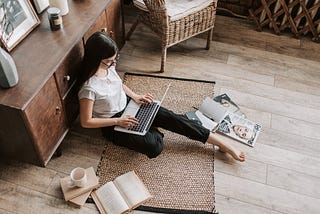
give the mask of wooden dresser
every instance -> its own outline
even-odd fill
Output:
[[[0,156],[19,160],[42,166],[46,165],[60,144],[78,113],[78,105],[77,96],[73,87],[78,73],[81,72],[80,63],[83,55],[84,43],[93,32],[103,31],[115,40],[120,48],[124,45],[124,26],[121,0],[68,0],[70,12],[63,18],[64,29],[51,32],[46,12],[40,15],[41,24],[24,39],[10,54],[14,59],[18,70],[19,82],[15,87],[8,89],[0,89]]]

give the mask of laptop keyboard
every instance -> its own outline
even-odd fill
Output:
[[[130,130],[141,132],[142,132],[147,128],[149,119],[150,119],[159,105],[155,102],[148,104],[142,104],[139,109],[135,116],[139,121],[139,124],[135,126],[134,127],[129,129]]]

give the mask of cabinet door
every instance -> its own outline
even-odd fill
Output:
[[[65,114],[64,114],[61,101],[56,84],[54,77],[52,76],[46,83],[39,92],[32,100],[24,111],[30,132],[32,136],[34,142],[34,146],[39,158],[41,164],[44,165],[48,162],[60,142],[60,140],[64,134],[67,130]]]
[[[63,100],[63,104],[65,113],[66,115],[68,128],[69,126],[70,128],[77,117],[79,113],[79,103],[77,93],[77,91],[75,87],[73,87],[67,94]]]
[[[98,31],[102,32],[106,32],[107,31],[107,27],[106,14],[104,10],[103,13],[99,16],[95,22],[83,36],[84,42],[86,42],[89,37],[94,33]]]
[[[122,10],[122,1],[120,0],[111,0],[106,10],[107,20],[107,30],[106,34],[110,36],[113,40],[115,40],[120,50],[123,46],[125,41],[124,38],[124,26]]]

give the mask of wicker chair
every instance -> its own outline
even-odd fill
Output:
[[[140,22],[146,25],[160,37],[162,41],[162,50],[161,67],[160,72],[164,72],[165,63],[166,63],[167,48],[172,46],[189,38],[204,32],[208,32],[206,48],[208,50],[210,46],[216,14],[217,0],[192,0],[194,1],[185,0],[186,3],[183,3],[183,0],[177,1],[178,0],[171,0],[171,8],[169,8],[170,0],[134,0],[134,5],[140,9],[137,19],[127,34],[127,40],[129,40],[136,27]],[[198,1],[201,3],[199,7],[186,8],[191,2],[191,4]],[[179,1],[181,5],[176,5]],[[176,7],[179,11],[174,11]]]

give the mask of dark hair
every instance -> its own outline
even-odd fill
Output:
[[[118,48],[115,42],[109,37],[103,33],[101,32],[97,32],[93,34],[92,34],[87,41],[84,48],[84,55],[82,63],[82,67],[78,77],[78,87],[82,87],[80,86],[91,77],[94,75],[100,64],[103,59],[109,58],[113,56],[118,52]]]

